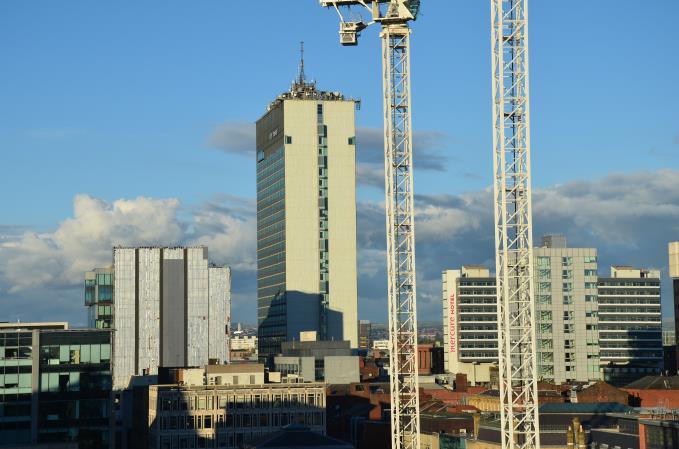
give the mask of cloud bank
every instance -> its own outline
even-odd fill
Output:
[[[185,208],[175,199],[140,198],[108,202],[85,195],[75,196],[73,204],[73,216],[64,220],[54,232],[39,233],[12,225],[0,225],[0,301],[3,305],[1,320],[60,319],[85,324],[82,281],[84,271],[111,263],[111,248],[115,245],[208,245],[211,262],[233,266],[234,321],[255,322],[256,217],[254,200],[220,194],[193,208]],[[595,180],[577,181],[534,190],[534,238],[536,245],[543,233],[564,233],[571,247],[594,247],[599,249],[600,273],[605,274],[611,264],[625,264],[662,269],[666,275],[668,241],[679,240],[679,170],[660,170],[623,174],[612,174]],[[440,272],[465,264],[484,264],[492,268],[494,261],[492,197],[490,189],[453,195],[416,195],[416,238],[418,281],[418,311],[421,320],[440,320]],[[386,292],[384,210],[382,203],[362,201],[358,205],[359,289],[360,317],[380,321],[385,321]],[[666,281],[663,287],[665,302],[669,302],[671,294]]]

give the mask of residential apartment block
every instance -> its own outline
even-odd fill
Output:
[[[663,367],[662,332],[660,271],[640,269],[627,266],[613,266],[609,277],[598,277],[599,330],[600,360],[607,381],[621,384],[646,375],[660,374]]]
[[[596,248],[567,248],[563,236],[559,240],[551,236],[543,240],[543,246],[534,249],[535,296],[537,329],[538,369],[538,377],[555,383],[590,382],[600,379],[598,335],[597,276],[598,265]]]
[[[315,83],[306,81],[301,73],[289,91],[279,96],[256,123],[257,211],[257,279],[259,356],[265,358],[279,353],[282,342],[295,340],[302,331],[316,331],[321,340],[349,340],[353,348],[357,346],[356,203],[355,195],[356,179],[355,102],[337,93],[317,90]]]
[[[613,267],[611,278],[598,277],[597,250],[592,248],[568,248],[563,236],[550,236],[543,240],[541,247],[534,249],[534,261],[538,378],[557,383],[585,383],[598,380],[603,376],[609,379],[625,377],[622,373],[627,373],[632,379],[656,372],[662,365],[662,354],[659,273],[652,271]],[[486,267],[464,266],[460,270],[445,270],[442,276],[444,351],[446,371],[453,373],[465,373],[471,382],[490,382],[490,366],[497,363],[497,305],[495,279]]]

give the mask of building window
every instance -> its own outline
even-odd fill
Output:
[[[537,260],[537,264],[539,268],[549,268],[550,266],[550,258],[548,257],[538,257]]]
[[[543,292],[550,292],[551,290],[551,283],[549,282],[542,282],[538,283],[538,291]]]
[[[355,145],[356,143],[356,137],[352,137],[354,136],[348,138],[348,145]]]
[[[285,136],[285,143],[288,144],[292,144],[292,136]]]

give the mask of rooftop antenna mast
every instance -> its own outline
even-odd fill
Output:
[[[340,16],[340,44],[350,46],[357,45],[360,32],[372,23],[380,23],[381,27],[384,118],[385,175],[389,329],[391,420],[392,449],[419,449],[419,434],[420,428],[417,347],[416,288],[414,215],[412,164],[411,93],[410,84],[410,29],[408,23],[416,19],[420,5],[420,0],[320,0],[321,6],[334,8]],[[346,21],[341,11],[352,6],[363,7],[372,17],[368,23],[361,20]]]
[[[300,85],[305,84],[306,78],[305,79],[304,64],[304,41],[300,41],[300,53],[301,57],[300,58],[299,75],[298,82]]]

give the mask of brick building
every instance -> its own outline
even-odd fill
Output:
[[[576,395],[578,403],[590,403],[613,402],[625,405],[630,405],[631,396],[628,392],[617,388],[603,381],[598,381],[587,388],[577,392]]]

